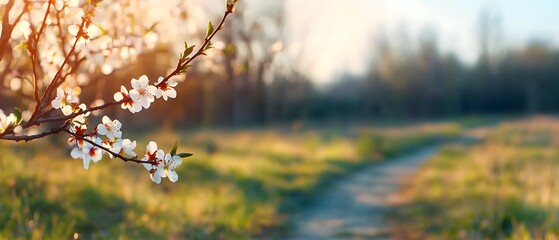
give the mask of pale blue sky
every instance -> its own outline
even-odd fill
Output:
[[[501,15],[503,35],[506,46],[521,46],[531,39],[545,40],[555,46],[559,46],[559,0],[383,0],[289,0],[287,3],[290,16],[289,30],[294,43],[305,38],[304,47],[295,45],[290,50],[292,55],[297,57],[298,65],[319,81],[327,81],[341,71],[348,70],[355,73],[363,72],[370,58],[371,39],[380,32],[396,33],[396,29],[404,25],[412,39],[416,37],[426,28],[437,30],[440,47],[444,51],[455,51],[465,62],[474,62],[478,55],[477,32],[477,23],[481,9],[485,7]]]

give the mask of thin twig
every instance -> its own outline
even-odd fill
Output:
[[[180,71],[186,66],[201,55],[203,55],[206,48],[211,42],[211,41],[216,34],[221,30],[222,30],[223,26],[228,15],[232,13],[231,11],[226,10],[217,28],[215,28],[213,32],[208,36],[205,38],[204,42],[200,48],[195,53],[192,57],[188,58],[185,59],[187,60],[183,62],[182,63],[183,59],[179,59],[177,66],[174,71],[167,75],[161,82],[156,85],[156,87],[158,87],[165,83],[172,77],[179,74]],[[188,56],[184,56],[182,57],[186,57]]]
[[[36,38],[35,42],[36,42],[38,46],[38,42],[43,32],[46,25],[46,21],[48,16],[50,12],[50,7],[52,6],[53,2],[53,0],[49,0],[48,2],[47,9],[44,16],[41,27],[38,32]]]
[[[88,139],[81,135],[74,133],[69,130],[66,129],[63,131],[71,135],[77,139],[85,141],[96,147],[97,147],[118,158],[126,162],[144,163],[151,164],[155,164],[155,162],[151,161],[147,161],[139,160],[135,157],[131,158],[126,157],[118,153],[116,153],[105,147],[89,139]]]
[[[130,98],[127,98],[120,101],[116,101],[105,103],[105,104],[94,107],[88,108],[84,110],[79,110],[81,111],[65,116],[54,117],[48,118],[42,118],[35,121],[34,122],[35,125],[48,122],[57,122],[64,121],[75,118],[76,117],[82,114],[83,114],[103,109],[113,105],[121,104],[123,102],[130,100]]]
[[[28,49],[31,55],[33,75],[33,94],[36,104],[36,105],[40,105],[41,101],[39,97],[39,86],[38,82],[39,76],[37,70],[37,65],[41,66],[40,65],[40,58],[38,48],[40,39],[45,28],[48,16],[50,12],[50,8],[53,3],[53,0],[49,0],[47,6],[39,31],[37,32],[33,42],[29,39]]]
[[[23,141],[28,142],[37,139],[42,138],[49,135],[57,134],[61,132],[66,130],[66,129],[69,124],[69,122],[65,122],[64,124],[60,126],[41,133],[33,135],[10,136],[4,136],[0,137],[0,139],[13,141],[20,142],[18,141]]]

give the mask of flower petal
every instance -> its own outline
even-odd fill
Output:
[[[140,94],[136,89],[132,89],[131,91],[130,89],[129,95],[132,100],[136,102],[139,100],[141,95]]]
[[[95,162],[97,162],[101,160],[102,159],[102,155],[103,151],[101,149],[97,148],[94,151],[94,155],[90,158]]]
[[[140,112],[142,110],[142,106],[141,105],[136,103],[137,104],[133,104],[130,108],[129,110],[133,113]]]
[[[122,92],[118,92],[114,94],[113,97],[115,101],[122,101],[120,100],[124,99],[123,93]]]
[[[156,158],[162,160],[165,158],[165,152],[164,154],[163,150],[157,150],[156,154]]]
[[[102,135],[107,135],[108,131],[105,125],[103,124],[99,124],[97,128],[97,132]]]
[[[161,83],[164,79],[164,78],[160,76],[158,79],[156,84],[157,84]]]
[[[150,176],[151,180],[157,184],[159,184],[161,181],[161,176],[157,171],[154,174],[150,174]]]
[[[168,90],[167,89],[166,93],[169,98],[176,98],[177,94],[176,90],[172,88]]]
[[[167,177],[167,172],[164,167],[163,165],[158,165],[155,174],[159,174],[160,177],[163,178]]]
[[[150,141],[147,146],[146,149],[149,153],[153,153],[153,152],[157,151],[157,146],[156,142],[152,141]]]
[[[167,173],[168,177],[171,182],[176,182],[178,179],[178,174],[173,170],[168,170]]]
[[[139,80],[142,84],[146,84],[149,83],[149,80],[147,76],[145,75],[143,75],[139,77],[138,82]]]
[[[113,120],[113,124],[115,129],[120,130],[121,126],[122,128],[122,124],[121,122],[117,120]]]
[[[88,169],[90,164],[90,158],[85,156],[84,155],[83,162],[84,169]]]
[[[64,97],[65,93],[63,89],[59,87],[58,89],[57,87],[57,97]]]
[[[73,148],[70,154],[73,159],[77,159],[82,157],[83,155],[83,153],[81,149],[77,147]]]
[[[142,97],[141,99],[140,97],[141,103],[141,105],[144,107],[142,108],[148,109],[150,106],[150,102],[146,97]]]
[[[68,33],[69,33],[73,36],[77,36],[77,35],[79,31],[79,26],[75,24],[73,25],[68,26]]]
[[[145,88],[147,92],[151,94],[152,95],[154,95],[156,93],[157,89],[155,86],[150,85]]]
[[[146,169],[146,170],[150,171],[153,167],[153,165],[148,163],[143,163],[143,165]],[[142,159],[144,161],[148,159]]]
[[[55,98],[51,103],[51,104],[54,109],[58,109],[60,108],[62,104],[60,100],[61,99]]]
[[[131,85],[133,88],[134,89],[139,89],[140,87],[140,81],[134,78],[131,80]]]
[[[73,109],[72,108],[70,105],[66,105],[61,108],[62,112],[65,116],[67,116],[71,114],[72,114]]]
[[[150,175],[151,180],[157,184],[160,184],[161,180],[160,176],[159,178],[152,175]]]
[[[117,138],[121,138],[122,136],[122,132],[120,131],[115,131],[114,133],[113,131],[113,136]]]
[[[168,165],[168,166],[170,169],[174,169],[180,165],[182,164],[182,159],[178,156],[173,156],[172,160],[171,161]]]

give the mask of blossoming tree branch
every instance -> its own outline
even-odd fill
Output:
[[[0,109],[0,140],[20,142],[26,142],[61,133],[68,134],[71,158],[83,160],[83,168],[88,169],[91,163],[98,163],[104,156],[142,164],[148,170],[150,178],[158,184],[164,177],[175,183],[179,179],[174,169],[182,163],[182,159],[193,154],[177,152],[177,142],[168,153],[158,148],[157,142],[151,141],[140,155],[136,153],[137,142],[124,137],[121,121],[104,115],[98,124],[90,120],[91,113],[119,105],[123,110],[135,113],[148,109],[153,102],[161,99],[166,101],[177,96],[175,89],[178,83],[172,77],[184,74],[192,62],[212,47],[212,39],[223,27],[226,19],[234,11],[236,0],[226,0],[225,11],[218,25],[208,24],[207,34],[198,48],[186,44],[173,69],[169,74],[151,80],[144,75],[131,79],[130,84],[116,89],[112,100],[98,104],[87,104],[80,102],[80,94],[88,82],[88,75],[97,71],[108,74],[130,63],[132,59],[144,50],[153,48],[157,40],[157,34],[154,30],[155,23],[145,23],[132,8],[143,2],[133,0],[111,1],[91,0],[46,0],[42,1],[20,0],[0,0],[1,21],[0,32],[0,79],[8,79],[10,89],[30,102],[29,107],[7,111]]]

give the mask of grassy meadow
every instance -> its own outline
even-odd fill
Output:
[[[489,132],[483,141],[473,144],[456,144],[448,146],[421,168],[415,177],[401,193],[400,203],[387,216],[394,224],[394,233],[401,239],[559,239],[559,120],[545,117],[538,117],[525,120],[504,123]]]
[[[290,231],[289,215],[301,209],[334,180],[382,159],[407,152],[419,147],[458,136],[462,130],[459,124],[438,123],[396,127],[373,127],[294,129],[276,130],[203,131],[172,133],[136,133],[140,141],[136,152],[142,152],[148,140],[156,140],[161,148],[170,147],[176,139],[180,141],[179,151],[193,152],[194,156],[185,160],[178,169],[179,181],[174,184],[165,179],[160,185],[153,184],[143,166],[106,158],[84,171],[81,161],[69,158],[69,150],[64,147],[64,136],[27,143],[0,142],[0,239],[68,239],[78,235],[82,239],[218,239],[280,238]]]

